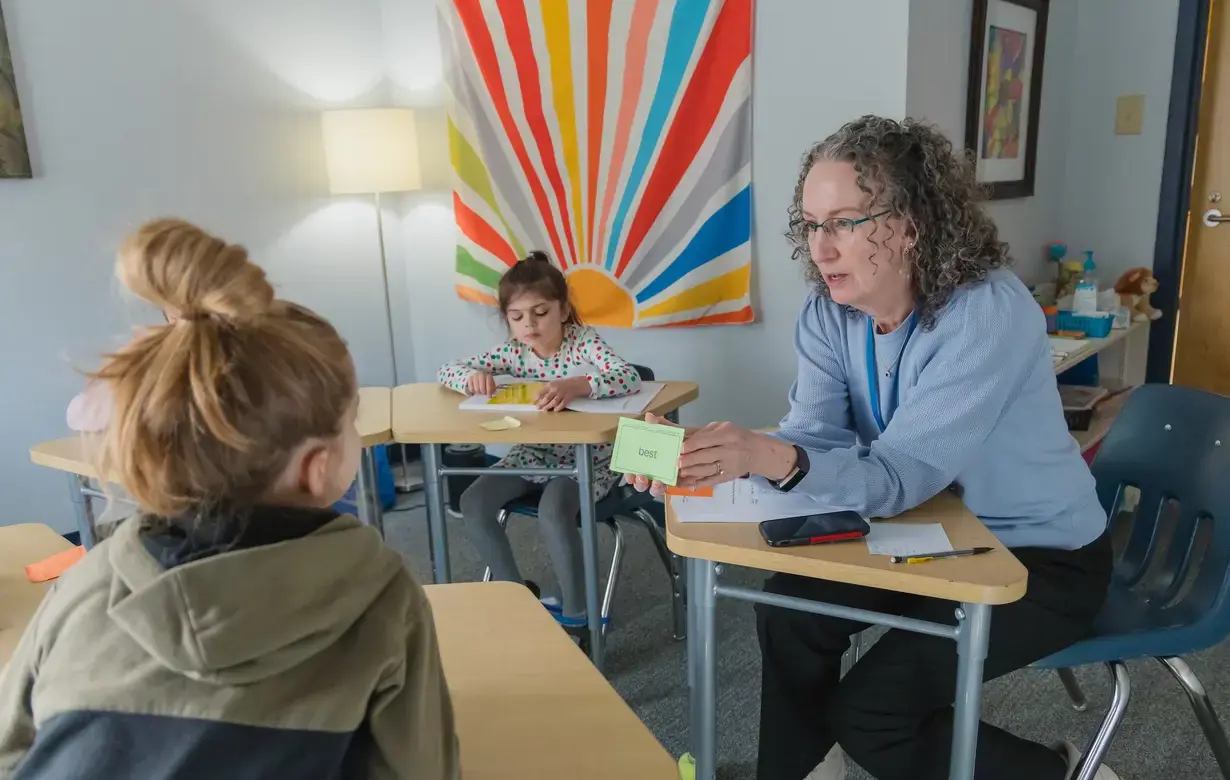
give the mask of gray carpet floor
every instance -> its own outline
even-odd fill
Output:
[[[672,755],[687,751],[687,698],[685,646],[671,639],[670,591],[667,577],[643,530],[632,526],[615,598],[607,652],[608,679]],[[1143,662],[1131,664],[1132,702],[1106,762],[1125,780],[1213,780],[1221,776],[1181,689],[1158,663]],[[717,617],[719,766],[720,780],[752,780],[754,776],[760,664],[751,605],[727,601],[720,603]],[[1105,672],[1098,667],[1077,670],[1091,704],[1085,713],[1076,713],[1071,707],[1055,674],[1025,669],[984,687],[984,719],[1026,737],[1048,743],[1065,738],[1083,746],[1093,733],[1108,704],[1110,690]],[[425,582],[430,580],[430,561],[421,493],[401,497],[402,510],[386,513],[386,537]],[[515,516],[510,523],[510,536],[524,575],[548,587],[553,582],[550,567],[532,520]],[[1222,713],[1230,712],[1230,650],[1223,645],[1188,659]],[[450,517],[450,556],[454,581],[480,580],[483,568]],[[764,578],[760,572],[727,568],[723,580],[756,586]],[[603,573],[610,562],[611,534],[599,529]],[[850,774],[851,780],[870,777],[856,768]]]

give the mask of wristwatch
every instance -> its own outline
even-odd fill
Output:
[[[796,453],[796,464],[790,473],[780,481],[769,481],[771,485],[781,492],[788,492],[798,485],[808,474],[810,466],[809,459],[805,450],[797,445],[793,445]]]

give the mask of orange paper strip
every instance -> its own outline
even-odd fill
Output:
[[[703,497],[714,497],[714,487],[690,489],[679,487],[674,487],[668,486],[666,492],[667,495]]]
[[[37,562],[24,567],[28,580],[33,583],[40,583],[58,578],[65,571],[85,556],[85,549],[79,545]]]

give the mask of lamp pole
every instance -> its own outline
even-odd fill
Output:
[[[386,311],[386,321],[388,332],[388,340],[393,377],[393,384],[396,388],[400,383],[395,342],[393,317],[391,307],[391,297],[383,225],[381,199],[380,192],[375,192],[374,196],[379,243],[385,307]]]

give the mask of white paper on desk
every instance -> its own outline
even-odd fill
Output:
[[[1082,339],[1071,339],[1059,337],[1049,337],[1052,354],[1065,356],[1073,353],[1083,348],[1088,344],[1088,340]]]
[[[874,521],[870,524],[871,530],[866,540],[869,553],[873,555],[908,556],[950,551],[954,549],[941,524],[923,524]]]
[[[779,492],[757,478],[735,480],[715,487],[713,497],[675,496],[669,498],[679,522],[761,522],[766,520],[831,512],[835,510],[804,495]]]
[[[666,386],[662,382],[642,382],[639,392],[619,397],[598,399],[586,398],[576,399],[568,404],[567,408],[574,411],[592,413],[628,414],[641,415],[660,391]],[[484,395],[474,395],[466,398],[458,405],[460,410],[476,411],[533,412],[539,411],[534,404],[489,404],[490,396]],[[545,380],[527,379],[516,379],[506,376],[496,377],[497,387],[520,382],[542,382]]]

